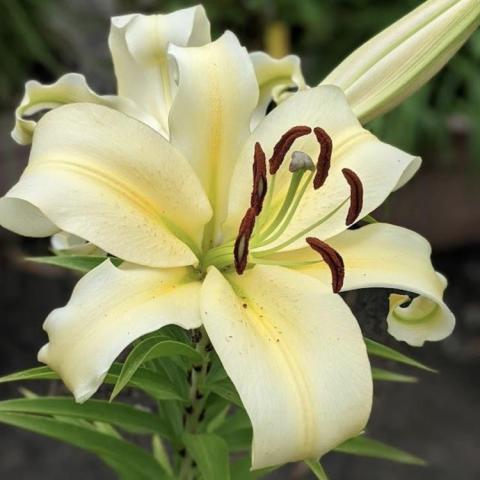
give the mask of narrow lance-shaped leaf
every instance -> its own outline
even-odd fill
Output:
[[[178,355],[186,356],[195,362],[202,362],[202,357],[198,352],[190,346],[184,343],[170,340],[164,340],[165,337],[151,337],[139,342],[132,350],[129,354],[122,367],[110,399],[113,400],[128,383],[137,370],[146,362],[163,357]]]
[[[353,455],[362,456],[388,460],[401,463],[416,465],[426,465],[425,461],[409,453],[383,443],[364,436],[359,436],[348,440],[336,448],[335,451]]]
[[[379,381],[385,381],[405,383],[414,383],[418,382],[418,378],[413,376],[406,375],[378,368],[372,368],[372,376],[374,380]]]
[[[27,257],[26,260],[29,261],[54,266],[86,273],[99,265],[108,258],[115,266],[121,265],[122,260],[114,257],[96,256],[58,255],[60,256]]]
[[[185,434],[183,437],[186,449],[195,461],[201,475],[205,479],[215,479],[230,480],[229,457],[228,447],[221,437],[211,434]]]
[[[306,460],[305,462],[306,464],[317,479],[322,480],[328,480],[328,477],[324,469],[320,463],[319,461],[313,460]]]
[[[391,348],[367,338],[364,338],[367,348],[368,354],[371,355],[380,357],[391,360],[408,365],[431,372],[436,373],[436,370],[433,369],[403,354]]]
[[[130,380],[127,386],[138,388],[158,400],[185,400],[180,393],[176,391],[169,379],[163,374],[142,367],[138,369]],[[47,367],[38,367],[11,374],[0,378],[0,383],[4,383],[31,380],[46,380],[59,379],[57,374]],[[122,366],[119,362],[112,365],[112,366],[104,381],[107,384],[114,384],[117,382]]]
[[[86,450],[120,465],[128,464],[129,471],[135,472],[135,480],[149,480],[153,478],[165,478],[162,469],[153,457],[139,447],[109,435],[84,427],[55,419],[35,415],[7,412],[0,412],[0,422],[21,428],[53,438]]]
[[[0,412],[16,412],[68,417],[85,419],[91,421],[107,422],[123,428],[128,431],[139,433],[157,433],[163,436],[167,436],[165,430],[157,416],[124,403],[115,403],[111,404],[105,401],[99,400],[90,400],[82,404],[76,403],[72,398],[56,397],[39,397],[35,398],[24,398],[7,400],[0,402]]]

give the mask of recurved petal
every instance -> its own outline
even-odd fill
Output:
[[[258,266],[240,276],[222,276],[213,266],[209,271],[201,291],[201,310],[204,326],[229,376],[236,386],[253,426],[252,465],[256,469],[309,458],[317,458],[347,439],[361,432],[369,416],[372,399],[372,382],[368,358],[360,329],[354,317],[340,296],[328,293],[322,283],[303,274],[279,267]]]
[[[25,86],[24,97],[15,112],[16,122],[11,134],[16,142],[23,145],[30,144],[37,122],[34,118],[35,115],[46,110],[50,110],[66,104],[84,102],[95,103],[116,109],[142,121],[155,129],[160,130],[159,122],[147,113],[141,110],[129,99],[113,96],[96,94],[88,85],[84,76],[76,73],[69,73],[62,76],[54,84],[44,85],[36,81],[28,81]]]
[[[279,59],[274,58],[264,52],[259,51],[250,53],[250,58],[253,64],[259,88],[259,100],[251,121],[251,128],[254,129],[261,121],[264,117],[268,106],[273,99],[278,103],[285,98],[285,93],[287,89],[293,87],[301,90],[306,88],[305,81],[301,69],[299,56],[293,55],[289,55]]]
[[[74,234],[123,259],[147,266],[168,267],[187,265],[197,262],[193,251],[201,236],[203,227],[212,214],[209,203],[189,163],[160,135],[144,124],[112,109],[92,104],[77,104],[64,106],[46,114],[38,124],[28,166],[19,181],[0,201],[0,225],[25,236],[40,236],[52,234],[59,229]]]
[[[191,163],[198,175],[212,203],[217,227],[226,213],[228,187],[234,163],[244,142],[249,134],[250,119],[258,98],[258,88],[253,68],[247,52],[232,32],[227,32],[215,42],[200,47],[183,48],[172,45],[169,51],[177,62],[179,81],[178,91],[170,113],[169,121],[171,141]]]
[[[402,340],[414,346],[421,346],[426,340],[435,341],[444,339],[452,332],[455,322],[454,316],[442,299],[446,285],[446,279],[434,270],[430,259],[431,249],[427,241],[419,235],[407,229],[387,224],[378,223],[366,226],[356,230],[349,230],[329,240],[329,244],[342,255],[345,265],[345,277],[343,290],[349,290],[376,287],[398,289],[419,295],[407,307],[401,306],[409,300],[409,296],[394,294],[390,295],[390,309],[387,320],[389,331],[397,340]],[[324,263],[302,268],[302,271],[329,284],[330,280],[330,272]],[[312,254],[304,250],[303,255],[299,252],[295,253],[297,259],[311,259]]]
[[[119,95],[131,99],[141,108],[156,118],[162,126],[164,134],[168,136],[168,116],[172,101],[176,91],[176,85],[174,75],[167,54],[167,50],[170,43],[181,46],[198,46],[210,42],[210,25],[204,7],[199,5],[183,9],[164,15],[145,15],[137,14],[112,17],[109,43],[115,70]]]
[[[345,167],[355,172],[363,184],[363,206],[359,216],[364,216],[379,206],[391,192],[402,185],[411,178],[420,165],[420,159],[382,142],[362,127],[351,110],[341,89],[330,86],[320,86],[292,95],[271,112],[250,136],[235,167],[230,189],[229,212],[226,224],[229,233],[233,236],[241,218],[247,207],[252,183],[251,163],[255,142],[259,142],[269,158],[275,144],[283,134],[293,126],[301,125],[323,128],[331,138],[333,143],[332,159],[328,177],[324,185],[318,190],[308,187],[295,215],[284,233],[267,248],[277,247],[293,237],[298,236],[286,249],[302,248],[306,235],[327,239],[343,231],[346,227],[350,190],[342,171]],[[274,202],[278,205],[283,201],[291,176],[288,170],[289,154],[287,154],[284,164],[276,175]],[[291,151],[297,150],[305,152],[316,161],[321,147],[312,134],[300,138],[291,146]],[[321,223],[304,234],[299,234],[309,227],[323,219]]]
[[[112,363],[122,350],[139,337],[169,324],[175,324],[187,329],[198,328],[201,323],[199,311],[200,282],[194,280],[189,269],[185,268],[163,270],[146,268],[133,265],[123,265],[119,268],[115,267],[107,260],[84,276],[77,284],[67,305],[51,312],[43,325],[48,334],[49,343],[42,347],[38,355],[39,361],[45,363],[58,373],[66,385],[72,392],[78,402],[83,402],[93,395],[101,384]]]

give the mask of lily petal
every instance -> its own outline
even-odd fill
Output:
[[[362,122],[365,123],[391,110],[416,91],[436,74],[453,56],[480,24],[480,2],[476,0],[429,0],[371,39],[352,53],[323,80],[321,84],[330,84],[339,86],[344,90],[353,109]]]
[[[112,363],[122,350],[139,337],[169,324],[175,324],[187,329],[198,328],[201,323],[198,307],[200,292],[200,283],[192,278],[187,268],[162,270],[145,268],[133,265],[123,265],[118,269],[107,260],[84,276],[77,284],[67,305],[51,312],[43,325],[49,336],[49,343],[42,347],[38,355],[38,359],[56,371],[73,394],[78,402],[83,402],[93,395],[101,384]]]
[[[37,126],[29,163],[19,182],[0,201],[0,224],[22,235],[35,236],[54,233],[46,227],[55,224],[57,228],[74,234],[123,259],[147,266],[168,267],[188,265],[197,262],[193,250],[200,239],[204,225],[211,216],[210,206],[191,166],[163,137],[139,121],[106,107],[90,104],[76,104],[64,106],[46,114]],[[36,213],[38,217],[32,225],[28,220]]]
[[[407,229],[388,224],[376,223],[355,230],[347,231],[329,240],[329,244],[341,254],[345,264],[345,277],[343,290],[377,287],[403,290],[420,295],[413,299],[408,307],[401,307],[410,298],[405,295],[391,294],[390,299],[390,309],[387,320],[389,332],[398,340],[402,340],[413,346],[420,346],[426,341],[436,341],[444,339],[452,332],[455,322],[454,316],[442,299],[446,284],[445,278],[434,270],[430,259],[431,247],[423,237]],[[324,263],[302,268],[301,271],[330,284],[330,272]],[[297,259],[302,257],[300,251],[296,253]]]
[[[259,88],[259,99],[257,107],[252,117],[251,126],[252,131],[259,124],[264,117],[270,102],[274,99],[278,104],[283,98],[282,94],[288,87],[295,87],[301,90],[306,88],[305,82],[300,65],[300,58],[295,55],[289,55],[279,59],[274,58],[264,52],[259,51],[250,53],[250,58],[253,64]]]
[[[95,93],[88,85],[84,76],[76,73],[69,73],[59,78],[54,84],[44,85],[36,81],[28,81],[25,86],[24,97],[15,112],[16,120],[15,126],[11,133],[14,140],[18,143],[24,145],[30,144],[37,121],[29,118],[43,111],[53,109],[69,103],[87,102],[100,104],[118,110],[142,121],[153,128],[159,130],[160,126],[155,118],[139,109],[133,102],[128,99],[109,95],[102,96]]]
[[[167,54],[168,45],[173,44],[181,46],[198,46],[210,42],[210,25],[204,7],[200,5],[189,8],[183,9],[164,15],[145,15],[137,14],[112,17],[109,41],[117,81],[118,95],[132,100],[141,108],[157,119],[161,125],[164,135],[168,137],[168,116],[171,104],[176,91],[176,86]]]
[[[177,63],[179,75],[179,87],[169,118],[171,141],[191,162],[201,181],[211,201],[215,214],[215,225],[217,229],[226,212],[227,196],[228,188],[234,163],[244,142],[249,134],[249,126],[252,113],[257,105],[258,89],[254,71],[247,52],[232,32],[227,32],[215,42],[196,48],[183,48],[172,45],[169,50]]]
[[[53,251],[61,255],[105,255],[105,252],[89,242],[77,236],[64,231],[60,231],[52,236],[50,240],[50,244]]]
[[[353,170],[361,180],[364,192],[363,207],[360,215],[364,216],[379,206],[391,192],[409,180],[420,166],[420,159],[382,142],[362,127],[351,110],[341,89],[330,86],[321,86],[292,95],[272,111],[251,135],[242,152],[235,168],[231,183],[228,218],[226,224],[229,233],[234,236],[243,215],[248,207],[252,181],[243,181],[252,178],[251,166],[255,142],[260,143],[268,157],[272,153],[274,145],[287,130],[296,125],[318,126],[324,129],[333,140],[333,149],[331,166],[326,183],[318,190],[308,188],[295,215],[282,236],[267,248],[276,247],[331,213],[343,202],[343,206],[322,223],[309,231],[308,235],[327,239],[345,230],[350,190],[342,172],[345,167]],[[288,171],[288,157],[284,166],[276,173],[275,196],[278,205],[283,199],[292,174]],[[320,148],[313,134],[296,140],[291,150],[301,150],[316,160]],[[296,241],[290,243],[284,250],[303,247],[305,235],[300,235]]]
[[[363,429],[369,416],[372,399],[372,382],[369,363],[361,332],[354,317],[340,296],[327,293],[322,283],[300,273],[279,267],[258,266],[240,276],[223,276],[211,266],[201,291],[201,309],[204,326],[229,376],[236,386],[253,426],[252,467],[256,469],[309,458],[317,458]]]

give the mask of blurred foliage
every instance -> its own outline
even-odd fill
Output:
[[[48,16],[54,6],[54,2],[50,0],[36,1],[32,0],[28,1],[0,0],[0,58],[2,74],[0,76],[0,102],[6,103],[12,95],[16,94],[23,84],[27,75],[51,75],[59,74],[62,70],[61,64],[56,58],[54,53],[58,39],[51,35],[46,27],[48,20]]]
[[[283,22],[288,28],[291,51],[301,56],[307,81],[313,86],[320,80],[353,49],[421,3],[419,0],[404,0],[398,3],[387,0],[217,0],[204,0],[204,4],[211,20],[215,37],[227,29],[234,31],[251,51],[264,48],[265,32],[273,22]],[[137,11],[149,13],[170,11],[197,3],[191,0],[113,0],[106,2],[99,0],[0,0],[0,57],[2,68],[0,76],[0,102],[6,106],[8,99],[19,96],[25,80],[32,77],[45,81],[53,80],[58,74],[68,71],[66,65],[86,73],[80,52],[85,46],[77,47],[77,58],[73,59],[71,49],[65,47],[65,43],[72,40],[50,28],[57,13],[62,14],[62,21],[74,27],[65,30],[78,33],[77,24],[85,30],[107,26],[106,17],[110,14],[120,14]],[[480,58],[480,32],[477,32],[451,62],[434,80],[393,112],[373,122],[369,127],[384,140],[410,151],[427,152],[442,165],[447,164],[459,137],[480,166],[480,84],[477,68]],[[95,63],[102,76],[109,66],[106,57],[94,53],[102,61]]]

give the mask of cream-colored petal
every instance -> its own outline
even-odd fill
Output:
[[[179,87],[169,118],[171,141],[191,163],[198,175],[209,197],[215,213],[215,225],[217,229],[226,212],[227,192],[234,163],[249,132],[250,119],[258,98],[258,87],[251,62],[246,51],[231,32],[226,32],[223,36],[214,42],[198,48],[183,48],[171,46],[169,51],[175,59],[178,67]]]
[[[198,328],[201,323],[199,312],[200,282],[193,279],[190,269],[184,268],[163,270],[146,268],[133,265],[123,265],[119,268],[115,267],[107,260],[87,274],[78,282],[67,305],[51,312],[43,325],[48,334],[49,343],[42,347],[38,355],[39,361],[45,363],[58,373],[66,385],[73,393],[77,401],[82,402],[92,396],[101,384],[112,363],[122,350],[139,337],[169,324],[175,324],[187,329]]]
[[[414,346],[421,346],[426,340],[435,341],[444,339],[452,332],[455,322],[455,317],[443,301],[443,294],[446,287],[446,279],[434,270],[430,259],[431,249],[427,241],[419,235],[407,229],[387,224],[378,223],[366,226],[356,230],[347,231],[329,240],[329,244],[341,254],[345,263],[345,281],[343,290],[347,290],[378,287],[404,290],[418,295],[407,308],[401,307],[409,298],[404,295],[392,294],[390,298],[390,310],[387,320],[390,333],[398,340],[402,340]],[[331,273],[324,263],[302,268],[301,271],[317,278],[329,285]],[[312,259],[314,255],[310,251],[296,252],[296,259]],[[294,260],[290,254],[289,260]]]
[[[0,225],[23,235],[32,236],[55,233],[47,230],[39,232],[37,223],[42,222],[48,226],[47,218],[60,229],[74,234],[123,259],[147,266],[169,267],[193,264],[197,259],[192,251],[199,242],[204,225],[211,216],[210,206],[190,164],[156,132],[142,123],[112,109],[92,104],[76,104],[61,107],[46,114],[37,126],[29,163],[19,182],[0,201]],[[39,217],[33,225],[25,220],[37,213]]]
[[[201,291],[201,312],[204,325],[228,375],[236,386],[253,426],[252,464],[254,469],[310,458],[317,458],[347,439],[361,432],[369,416],[372,399],[372,382],[368,358],[360,329],[354,317],[340,296],[328,293],[322,283],[300,273],[279,267],[266,267],[258,266],[241,276],[231,275],[226,278],[213,266],[209,271]]]
[[[84,76],[76,73],[70,73],[60,77],[54,84],[44,85],[36,81],[28,81],[25,86],[24,97],[15,112],[16,122],[11,134],[15,141],[22,145],[30,144],[37,121],[29,118],[43,111],[53,109],[66,104],[84,102],[95,103],[113,108],[140,120],[159,131],[160,127],[156,119],[140,109],[129,99],[108,95],[97,95],[88,85]]]
[[[333,140],[332,162],[329,175],[324,186],[318,190],[308,188],[296,213],[283,235],[267,248],[276,247],[329,214],[349,197],[349,187],[341,171],[346,167],[357,173],[363,184],[364,196],[362,215],[366,215],[380,205],[392,191],[402,185],[413,175],[420,165],[420,160],[380,141],[361,126],[351,110],[341,90],[336,87],[320,86],[293,95],[272,111],[252,134],[242,152],[235,168],[231,184],[228,215],[226,229],[232,237],[236,234],[240,221],[249,204],[252,185],[252,161],[255,142],[260,142],[268,157],[272,154],[274,145],[287,130],[296,125],[304,125],[323,128]],[[310,231],[308,235],[326,239],[344,230],[348,207],[347,201],[337,212],[320,225]],[[282,202],[291,176],[287,166],[290,160],[288,153],[284,164],[276,175],[274,204]],[[307,152],[316,163],[320,147],[313,134],[297,139],[291,149]],[[304,247],[304,234],[287,247],[291,249]]]
[[[443,67],[477,28],[480,23],[480,2],[476,0],[429,0],[424,3],[371,39],[352,53],[325,78],[321,83],[336,85],[343,89],[356,114],[365,123],[390,110],[416,91]]]
[[[64,231],[60,231],[52,236],[50,240],[50,246],[55,253],[62,255],[105,255],[106,252],[98,248],[98,247],[82,238]]]
[[[200,5],[183,9],[165,15],[145,15],[137,14],[121,16],[112,18],[109,39],[109,43],[115,70],[119,95],[131,99],[141,108],[153,116],[160,122],[164,134],[168,137],[168,115],[176,90],[175,78],[167,54],[168,45],[173,44],[181,46],[198,46],[210,42],[210,25],[203,6]]]
[[[264,52],[259,51],[250,53],[250,58],[253,64],[259,88],[259,100],[251,121],[251,128],[254,129],[264,118],[268,106],[273,99],[278,103],[287,97],[282,93],[290,87],[295,87],[301,90],[306,88],[305,81],[301,69],[299,56],[293,55],[289,55],[280,59],[274,58]]]

